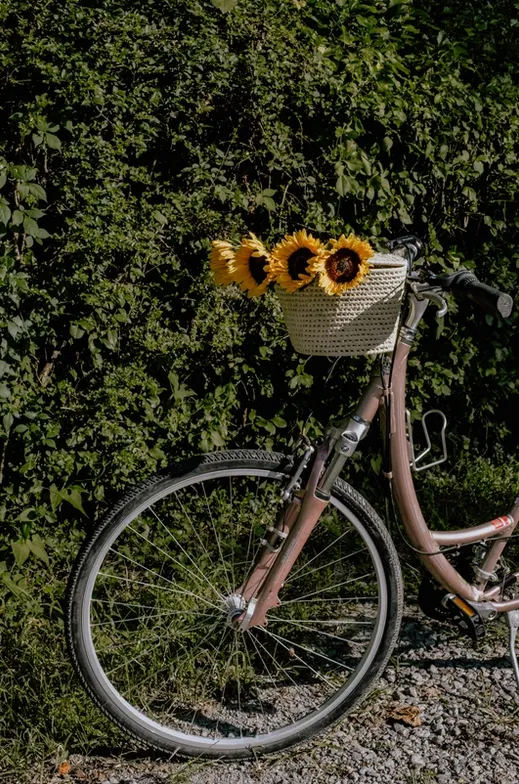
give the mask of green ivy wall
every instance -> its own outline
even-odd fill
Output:
[[[290,348],[275,299],[247,300],[231,289],[215,289],[208,275],[207,254],[212,238],[238,238],[250,229],[270,243],[303,226],[324,237],[355,230],[383,249],[385,239],[412,231],[427,240],[428,263],[447,270],[462,265],[513,294],[517,288],[519,79],[517,8],[513,2],[381,0],[372,4],[348,0],[139,0],[11,2],[0,3],[0,465],[1,469],[0,628],[14,653],[5,655],[0,690],[11,691],[13,716],[28,710],[35,693],[46,691],[40,718],[22,731],[45,751],[56,743],[77,744],[83,726],[85,744],[108,735],[100,717],[85,726],[81,696],[74,716],[51,696],[59,690],[73,706],[66,665],[61,660],[61,602],[64,580],[81,537],[121,489],[182,456],[232,445],[289,444],[308,402],[315,406],[314,433],[330,410],[345,413],[368,374],[364,358],[342,362],[322,402],[323,362],[297,357]],[[414,412],[439,404],[451,419],[451,468],[423,481],[423,495],[436,522],[474,513],[513,494],[518,396],[517,318],[504,323],[454,304],[442,325],[431,317],[411,362],[410,397]],[[350,470],[355,484],[380,488],[375,442]],[[33,681],[37,667],[47,667],[46,687]],[[37,656],[42,643],[54,654],[45,665]]]

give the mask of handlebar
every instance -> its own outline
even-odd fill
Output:
[[[510,316],[513,306],[513,300],[511,296],[481,282],[477,278],[471,270],[461,269],[456,272],[445,275],[436,275],[430,272],[426,273],[425,279],[431,286],[429,299],[434,289],[450,292],[454,295],[471,301],[489,314],[506,318]],[[421,239],[415,235],[408,234],[397,238],[387,243],[389,250],[404,256],[407,262],[410,279],[424,280],[423,273],[412,273],[413,262],[424,255],[425,246]]]
[[[429,279],[433,286],[452,293],[456,296],[469,300],[489,314],[507,318],[511,313],[513,305],[513,300],[511,296],[481,282],[477,278],[471,271],[463,269],[449,275],[437,276],[431,275]]]

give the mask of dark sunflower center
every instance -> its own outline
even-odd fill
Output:
[[[327,273],[332,280],[337,283],[345,283],[354,279],[358,272],[361,264],[361,260],[358,254],[353,250],[349,248],[341,248],[328,257],[325,264]]]
[[[309,248],[301,247],[292,253],[288,258],[287,266],[289,274],[292,280],[300,280],[299,275],[302,274],[308,274],[307,268],[309,259],[315,255]]]
[[[263,255],[261,256],[251,255],[249,259],[249,267],[250,273],[255,282],[259,285],[264,282],[267,276],[267,273],[264,268],[267,263],[267,258]]]

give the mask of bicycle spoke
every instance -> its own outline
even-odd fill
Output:
[[[139,567],[141,569],[173,585],[177,585],[176,582],[171,580],[144,566],[123,553],[121,553],[110,548],[110,552],[112,552],[116,555]],[[187,570],[189,574],[193,576],[193,573],[182,564],[178,564]],[[218,598],[223,598],[219,592],[214,589],[217,594]]]
[[[275,620],[281,623],[285,623],[299,627],[311,632],[315,632],[317,634],[325,636],[329,638],[335,639],[341,642],[347,642],[351,643],[352,641],[346,638],[335,635],[329,632],[320,631],[316,628],[309,626],[306,624],[302,624],[290,619],[277,618],[270,620]]]
[[[301,579],[309,575],[313,575],[317,572],[343,561],[348,560],[353,557],[366,550],[365,546],[364,548],[359,549],[352,553],[349,553],[332,561],[326,563],[316,568],[300,574],[301,569],[298,570],[299,577],[294,580],[293,576],[291,575],[287,578],[287,582],[291,585]],[[307,566],[309,562],[304,566]]]
[[[222,611],[222,608],[202,597],[190,591],[179,589],[171,589],[159,587],[153,584],[131,579],[108,574],[100,571],[98,574],[105,577],[119,581],[126,582],[130,582],[130,583],[160,590],[161,592],[182,595],[190,596],[198,600],[203,602],[216,609]]]
[[[332,586],[321,588],[314,592],[309,593],[303,596],[296,599],[288,600],[282,603],[284,606],[298,602],[310,597],[329,591],[335,590],[340,587],[350,584],[357,580],[361,580],[365,579],[371,575],[365,574],[360,577],[356,577],[349,580],[338,583]]]
[[[267,725],[267,732],[268,730],[268,722],[263,706],[263,701],[258,687],[256,687],[257,695],[260,705],[260,707],[264,721]],[[252,639],[251,635],[247,636],[249,637],[244,637],[244,649],[251,671],[254,671],[254,669],[249,652],[248,651],[246,641],[248,639]]]
[[[233,585],[237,588],[235,569],[235,562],[236,536],[234,520],[233,500],[232,483],[232,477],[229,477],[229,487],[230,509],[230,518],[232,534],[231,562],[231,568]]]
[[[277,640],[284,649],[288,652],[290,656],[297,659],[320,679],[332,688],[336,687],[324,676],[316,670],[294,651],[291,641],[287,640],[290,644],[290,647],[286,646],[281,640],[287,638],[281,638],[269,631],[263,627],[258,627],[268,635]],[[299,645],[296,647],[300,647],[304,649],[304,647]],[[313,653],[313,650],[308,652]]]
[[[302,619],[297,622],[301,625],[306,624],[317,624],[334,626],[343,624],[352,625],[372,625],[374,621],[354,621],[350,619],[336,619],[332,620],[312,619]],[[281,616],[269,616],[269,623],[277,621],[280,622],[285,622],[288,620]]]
[[[285,674],[295,687],[298,688],[298,685],[294,679],[293,679],[288,670],[281,666],[277,660],[268,650],[261,642],[259,638],[256,638],[256,641],[261,647],[270,657],[276,666],[278,670]],[[286,650],[290,649],[284,648]],[[298,660],[302,661],[301,659]]]
[[[228,632],[229,632],[231,627],[225,626],[222,632],[218,646],[215,650],[215,657],[211,665],[205,678],[201,696],[202,697],[206,694],[207,686],[214,670],[214,666],[217,662],[217,657],[224,640]],[[195,717],[200,710],[196,709],[193,714],[191,724],[192,728],[194,725]]]
[[[282,640],[288,643],[292,646],[295,646],[313,655],[318,656],[330,662],[339,666],[344,669],[351,671],[352,668],[347,666],[342,663],[335,660],[313,649],[307,647],[301,644],[280,635],[277,635],[271,632],[267,632],[273,637],[281,642]],[[260,627],[263,631],[267,631],[264,627]]]
[[[151,512],[166,531],[170,537],[188,558],[202,578],[217,594],[220,598],[224,598],[209,581],[198,566],[172,533],[157,515],[154,509],[150,507]],[[177,562],[172,556],[153,543],[152,543],[159,551],[171,559],[172,561]],[[149,540],[137,531],[128,526],[129,529],[134,531],[148,542]],[[178,561],[179,565],[183,565]],[[180,503],[182,507],[181,500]]]
[[[173,611],[166,611],[162,613],[158,613],[146,614],[118,620],[114,620],[92,623],[91,622],[91,627],[96,627],[117,624],[122,624],[127,623],[145,618],[147,619],[175,615],[203,615],[205,611],[175,610]]]
[[[334,546],[346,536],[352,533],[352,529],[348,529],[336,539],[332,541],[325,547],[311,558],[311,559],[300,566],[291,576],[292,578],[296,576],[299,572],[309,566],[310,562],[311,563],[321,556],[332,547]]]
[[[227,583],[229,593],[230,595],[233,591],[227,572],[225,560],[222,552],[220,538],[218,535],[212,514],[210,506],[208,501],[204,482],[202,482],[202,488],[204,496],[206,506],[209,516],[211,523],[212,528],[217,546],[220,559],[224,567],[224,571]]]
[[[241,687],[239,673],[240,666],[238,652],[238,634],[235,634],[235,648],[236,670],[237,692],[238,710],[241,715],[242,711],[241,706]],[[242,729],[240,724],[240,737],[242,737]]]

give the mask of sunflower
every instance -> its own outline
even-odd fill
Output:
[[[374,253],[369,243],[358,238],[353,233],[347,237],[343,235],[337,240],[331,240],[331,249],[323,254],[313,262],[312,267],[314,274],[319,273],[319,285],[330,295],[339,295],[349,289],[357,287],[369,272],[368,260]]]
[[[216,285],[226,285],[234,282],[235,266],[235,254],[232,245],[228,242],[220,240],[214,240],[212,243],[212,248],[209,261],[211,269]]]
[[[247,292],[248,297],[255,297],[264,294],[268,286],[273,279],[270,254],[258,238],[251,232],[248,237],[243,237],[241,244],[235,255],[235,268],[233,280],[240,284],[242,290]]]
[[[276,245],[272,252],[272,271],[278,284],[287,291],[293,292],[311,282],[316,275],[311,266],[323,251],[323,247],[320,241],[304,230],[302,230],[291,235],[286,235],[283,240]]]

